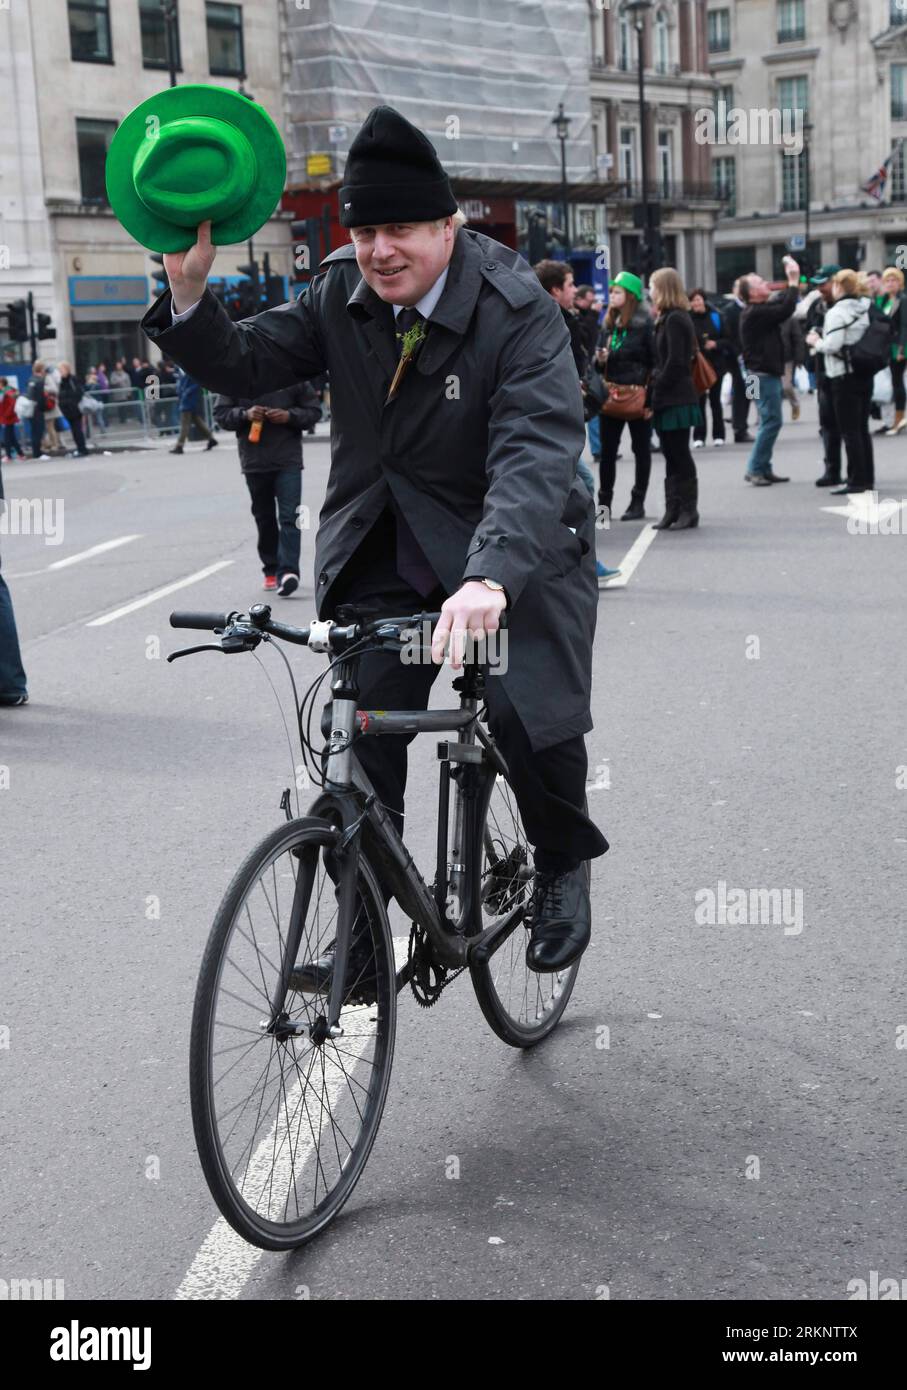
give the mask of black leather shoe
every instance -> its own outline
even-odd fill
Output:
[[[772,484],[785,483],[791,479],[787,476],[776,475],[772,470],[766,475]]]
[[[840,486],[841,482],[840,475],[836,476],[826,471],[820,478],[815,481],[815,486],[823,488]]]
[[[772,478],[768,475],[746,472],[744,475],[744,481],[759,487],[772,485]]]
[[[588,945],[591,937],[591,905],[585,863],[565,872],[537,870],[525,921],[530,929],[530,939],[526,953],[526,967],[538,973],[550,973],[565,969],[580,957]]]
[[[374,1004],[377,1000],[377,987],[374,952],[369,934],[366,938],[360,935],[354,937],[347,968],[344,995],[347,1004]],[[291,974],[289,988],[302,993],[328,993],[333,978],[335,945],[332,940],[322,956],[310,961],[298,963]]]
[[[735,434],[734,438],[734,442],[739,444],[744,443],[748,444],[754,442],[754,437],[747,432],[739,434]]]

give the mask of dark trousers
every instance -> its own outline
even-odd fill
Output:
[[[616,463],[620,442],[625,424],[629,426],[630,438],[635,460],[635,474],[632,496],[633,501],[644,502],[651,472],[651,421],[642,419],[625,421],[602,415],[600,421],[601,455],[600,470],[599,503],[611,507],[616,477]]]
[[[819,428],[824,447],[825,465],[827,473],[838,480],[841,476],[842,452],[842,438],[837,419],[831,382],[823,375],[817,379],[817,394],[819,417]]]
[[[734,355],[728,369],[732,378],[732,426],[735,438],[739,440],[742,435],[746,433],[747,429],[750,401],[746,394],[746,380],[741,370],[738,358]]]
[[[201,415],[193,411],[180,410],[180,431],[178,439],[178,445],[184,445],[188,440],[193,423],[197,431],[208,440],[214,439]]]
[[[298,467],[265,471],[251,471],[244,474],[252,502],[252,513],[256,523],[258,538],[258,551],[264,575],[276,575],[291,572],[298,576],[300,572],[300,532],[298,526],[298,509],[301,500],[302,474]]]
[[[32,453],[34,457],[39,457],[42,451],[42,443],[45,425],[45,421],[44,412],[36,409],[33,413],[29,422],[31,433],[31,437]]]
[[[866,489],[874,488],[874,456],[869,424],[873,380],[852,374],[833,379],[834,405],[838,426],[847,453],[848,484]]]
[[[3,426],[3,446],[11,459],[17,453],[20,457],[24,457],[24,452],[19,443],[15,425],[8,424]]]
[[[82,415],[74,412],[72,416],[66,417],[69,421],[73,441],[77,450],[81,454],[85,454],[87,451],[86,441],[82,426]]]
[[[11,597],[4,579],[0,574],[0,701],[27,693],[26,677],[22,662]]]
[[[690,447],[690,428],[677,430],[667,430],[659,433],[666,466],[666,483],[669,479],[684,480],[695,479],[697,474]]]
[[[893,387],[893,402],[896,411],[904,413],[907,408],[907,390],[905,390],[905,370],[907,370],[907,361],[891,361],[891,371]]]
[[[720,439],[725,440],[725,431],[721,393],[722,378],[720,376],[706,395],[701,396],[699,402],[701,417],[701,423],[694,431],[694,439],[705,441],[707,437],[707,402],[711,404],[712,424],[712,440]]]
[[[529,738],[498,677],[487,674],[484,698],[489,712],[489,727],[507,762],[526,837],[536,849],[535,859],[538,869],[567,867],[567,863],[599,856],[608,850],[608,842],[583,810],[588,763],[582,735],[533,753]],[[448,595],[441,587],[424,597],[397,577],[387,554],[368,564],[375,549],[368,539],[336,581],[337,603],[353,603],[373,616],[398,616],[438,610]],[[405,664],[397,652],[366,652],[359,664],[359,708],[426,710],[431,689],[442,666],[433,663]],[[358,758],[401,834],[403,829],[408,746],[415,734],[359,738],[355,745]]]

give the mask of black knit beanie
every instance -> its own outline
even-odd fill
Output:
[[[458,207],[449,181],[428,138],[401,114],[389,106],[378,106],[371,111],[351,144],[339,196],[341,225],[347,228],[396,222],[431,221],[454,213]]]

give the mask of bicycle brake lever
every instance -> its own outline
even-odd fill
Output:
[[[167,656],[166,660],[169,663],[179,658],[207,650],[223,652],[223,647],[219,644],[204,644],[179,650]]]

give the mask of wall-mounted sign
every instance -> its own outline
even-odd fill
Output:
[[[333,156],[329,153],[315,153],[306,156],[306,172],[308,176],[330,175],[333,171]]]
[[[69,276],[70,302],[71,306],[99,306],[146,305],[150,301],[147,276]]]
[[[329,127],[328,134],[330,144],[341,144],[345,143],[348,137],[348,128],[344,125],[334,125]]]

